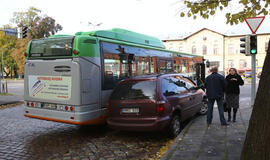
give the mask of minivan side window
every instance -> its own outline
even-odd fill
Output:
[[[173,84],[177,85],[177,93],[179,94],[184,92],[187,91],[188,88],[186,87],[187,85],[185,81],[179,78],[171,77],[171,80],[175,83]]]
[[[194,84],[195,83],[190,80],[186,78],[184,78],[185,82],[186,82],[186,86],[188,89],[192,89],[196,87],[196,85]]]
[[[172,82],[169,77],[165,77],[167,78],[162,79],[161,83],[161,87],[162,93],[164,96],[169,96],[177,94],[177,92],[175,84],[173,83]]]
[[[185,88],[190,90],[191,89],[195,88],[196,87],[195,83],[191,80],[185,77],[178,76],[173,76],[173,78],[177,80],[174,81],[177,81],[175,82],[181,86],[184,86]]]
[[[161,83],[161,87],[162,93],[164,96],[170,96],[182,93],[182,92],[186,91],[186,88],[185,87],[180,85],[181,84],[177,84],[177,79],[171,77],[167,77],[163,79],[162,79]]]

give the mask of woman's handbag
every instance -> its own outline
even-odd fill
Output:
[[[223,104],[224,112],[228,112],[227,103],[225,101]]]

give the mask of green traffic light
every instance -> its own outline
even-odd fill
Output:
[[[251,49],[250,53],[251,51],[251,54],[256,54],[257,50],[256,52],[256,49]]]

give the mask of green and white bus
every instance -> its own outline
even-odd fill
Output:
[[[28,117],[60,122],[82,125],[87,124],[96,124],[105,122],[107,117],[106,110],[106,104],[113,89],[120,80],[133,76],[149,74],[157,74],[173,72],[183,73],[194,79],[203,79],[204,75],[203,58],[204,57],[167,50],[159,39],[149,36],[121,29],[116,28],[109,30],[101,30],[89,32],[79,32],[74,35],[55,35],[44,39],[32,40],[29,44],[27,50],[25,66],[24,97],[25,104],[24,115]]]

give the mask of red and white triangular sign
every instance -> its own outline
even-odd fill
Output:
[[[254,17],[246,18],[245,20],[251,30],[254,35],[263,21],[265,17],[266,16],[261,16],[263,17]]]

